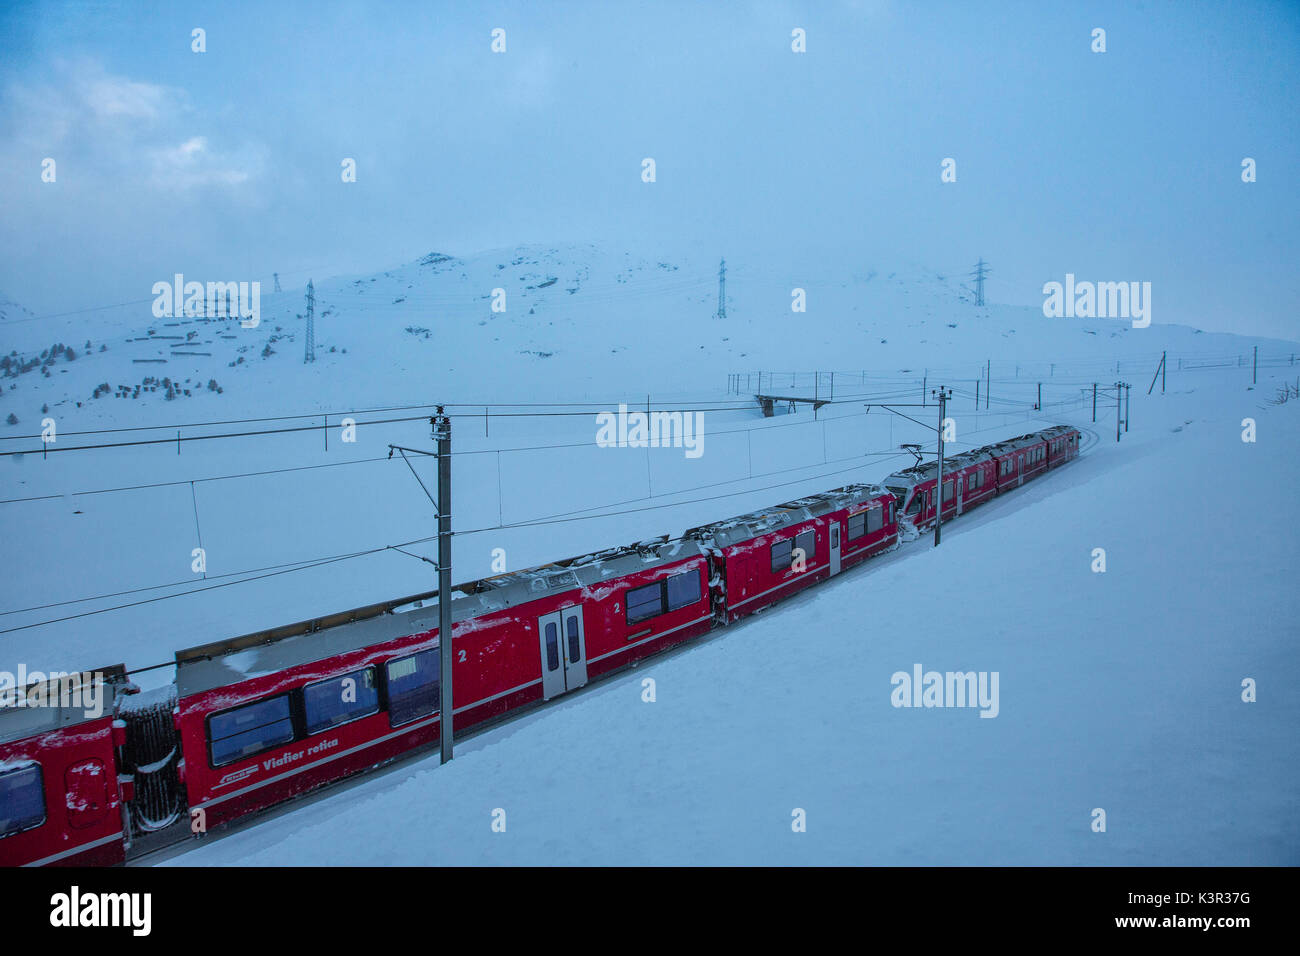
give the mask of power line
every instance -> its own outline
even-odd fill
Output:
[[[586,512],[659,497],[669,497],[688,492],[788,473],[800,468],[781,469],[758,475],[721,481],[656,496],[609,503],[517,522],[503,523],[455,533],[462,536],[497,531],[611,517],[735,497],[851,472],[880,462],[865,462],[848,468],[811,475],[756,488],[745,489],[700,498],[666,502],[634,508],[590,514]],[[218,585],[224,587],[273,576],[262,572],[286,573],[297,570],[307,570],[321,565],[370,555],[392,549],[427,562],[423,556],[406,552],[402,548],[436,539],[435,535],[401,543],[319,558],[307,558],[292,562],[218,575],[208,580],[249,575],[257,576]],[[34,611],[178,586],[192,582],[186,581],[139,588],[91,597],[73,599],[21,609],[0,612],[0,616]],[[209,587],[200,587],[137,602],[0,631],[1,634],[49,623],[57,623],[86,615],[122,609],[213,589]],[[905,456],[891,448],[848,456],[826,463],[831,464],[863,458],[896,458]],[[972,430],[968,434],[976,434],[1004,426],[999,425]],[[796,424],[819,424],[810,420]],[[957,444],[972,444],[964,441]]]

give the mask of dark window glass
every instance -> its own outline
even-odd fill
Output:
[[[579,637],[579,629],[578,620],[576,615],[571,615],[566,620],[566,627],[569,646],[569,662],[579,662],[582,658]]]
[[[815,559],[815,551],[816,543],[815,530],[811,529],[798,534],[795,539],[795,548],[802,551],[805,567],[812,564]]]
[[[313,734],[354,719],[376,713],[378,709],[378,691],[373,668],[366,668],[346,675],[306,686],[303,691],[306,734]]]
[[[954,482],[951,480],[943,482],[943,502],[946,504],[952,501],[954,493]]]
[[[626,607],[627,623],[631,624],[655,616],[664,612],[663,601],[663,582],[657,582],[650,585],[632,589],[627,592]]]
[[[780,573],[790,569],[792,565],[792,550],[794,543],[792,538],[774,543],[771,547],[771,569],[773,573]]]
[[[220,766],[267,749],[294,740],[295,734],[290,715],[288,694],[278,696],[214,715],[209,719],[209,730],[212,764]]]
[[[906,514],[915,515],[920,511],[924,493],[917,493],[912,499],[907,507]]]
[[[37,763],[0,771],[0,838],[23,830],[32,829],[45,821],[45,804],[41,768]]]
[[[697,603],[701,597],[700,569],[692,569],[687,572],[674,575],[666,579],[668,611],[676,610]]]
[[[847,527],[847,536],[849,540],[853,540],[862,536],[866,533],[866,516],[867,512],[863,511],[849,517]]]
[[[874,507],[867,512],[867,533],[873,533],[879,530],[883,527],[883,510],[879,507]]]
[[[558,630],[554,622],[548,622],[545,626],[546,665],[548,671],[555,671],[559,666],[558,635]]]
[[[390,717],[390,725],[394,727],[437,712],[440,705],[440,648],[431,648],[407,657],[388,662],[386,666]]]

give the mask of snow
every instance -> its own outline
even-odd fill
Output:
[[[728,261],[728,321],[712,321],[717,250],[644,253],[583,244],[526,247],[410,264],[373,276],[317,279],[317,363],[302,364],[302,290],[262,294],[262,325],[253,330],[196,327],[212,356],[171,356],[146,305],[76,319],[23,321],[0,327],[0,352],[33,356],[57,340],[77,348],[78,359],[2,381],[0,450],[37,449],[0,462],[0,515],[8,548],[0,592],[0,670],[69,670],[125,661],[140,687],[165,686],[175,650],[433,589],[433,568],[388,546],[432,557],[433,505],[390,443],[429,450],[431,402],[454,402],[454,473],[457,583],[492,574],[499,548],[510,572],[714,522],[855,482],[877,482],[914,461],[902,442],[932,447],[932,431],[880,406],[920,402],[923,384],[954,386],[955,453],[1063,422],[1093,430],[1099,440],[1078,462],[946,524],[938,551],[928,534],[746,622],[464,742],[449,768],[425,757],[295,806],[291,812],[202,842],[181,863],[1297,863],[1296,557],[1293,471],[1300,404],[1268,405],[1278,386],[1300,375],[1287,361],[1296,344],[1124,322],[1045,319],[1036,307],[973,307],[932,272],[859,267],[831,277],[825,263],[782,262],[779,273],[819,279],[809,314],[789,317],[789,282],[770,280],[766,263]],[[890,675],[919,663],[927,669],[1000,673],[1000,714],[890,706]],[[678,449],[597,448],[597,412],[707,406],[702,457]],[[757,370],[783,394],[821,395],[808,372],[835,366],[837,404],[764,420],[753,398]],[[165,375],[201,386],[186,399],[91,397],[95,388]],[[1103,396],[1091,423],[1091,382],[1133,381],[1131,430],[1115,445],[1113,403]],[[57,446],[162,439],[170,443],[40,455],[42,405],[59,427]],[[181,436],[305,427],[282,435],[173,443]],[[508,417],[508,402],[553,402],[554,418]],[[993,401],[977,411],[972,393],[987,359],[992,359]],[[1169,351],[1168,394],[1144,395],[1161,353]],[[344,444],[336,425],[356,409],[357,443]],[[432,459],[412,454],[411,467],[432,488]],[[489,311],[492,288],[508,289],[508,312]],[[1243,417],[1259,420],[1258,442],[1240,441]],[[1242,679],[1259,681],[1259,702],[1241,701]],[[790,832],[793,809],[808,811],[808,833]],[[1269,359],[1250,390],[1253,346]],[[1091,573],[1093,548],[1106,548],[1108,572]],[[1094,807],[1107,810],[1107,833],[1089,829]],[[657,702],[642,703],[643,678],[655,678]],[[496,807],[508,813],[505,834],[489,827]],[[741,372],[741,395],[724,391],[729,373]],[[897,410],[931,423],[935,407]],[[201,540],[207,577],[190,569]],[[1041,380],[1046,410],[1030,410]]]
[[[1300,659],[1293,650],[1298,611],[1294,536],[1278,531],[1295,517],[1287,491],[1300,429],[1296,406],[1260,407],[1258,393],[1221,381],[1143,403],[1125,442],[1103,441],[1070,465],[945,525],[943,546],[933,549],[928,536],[678,653],[648,663],[461,744],[448,767],[429,756],[300,805],[287,814],[208,841],[173,861],[187,865],[725,864],[1282,865],[1300,862],[1300,828],[1294,808],[1300,775]],[[980,720],[977,709],[893,708],[890,677],[919,663],[927,669],[1000,673],[1000,713]],[[1239,422],[1248,414],[1260,422],[1260,442],[1242,443]],[[1090,571],[1095,547],[1106,548],[1107,572]],[[1241,700],[1245,678],[1258,681],[1259,702]],[[790,829],[796,807],[807,811],[807,833]],[[1107,811],[1106,832],[1091,830],[1094,807]],[[506,811],[506,833],[490,828],[496,809]],[[655,680],[655,703],[641,700],[646,678]]]

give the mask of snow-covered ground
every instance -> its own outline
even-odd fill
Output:
[[[202,845],[177,860],[186,864],[1175,864],[1294,864],[1300,861],[1297,797],[1300,773],[1295,512],[1288,490],[1300,429],[1299,405],[1260,409],[1259,394],[1219,377],[1144,403],[1126,440],[1116,447],[1112,433],[1071,466],[952,523],[939,550],[926,537],[694,647],[642,666],[462,744],[452,765],[438,767],[436,754]],[[894,708],[890,677],[917,664],[927,670],[999,672],[999,711],[991,720],[974,709]],[[1241,417],[1259,420],[1259,442],[1241,442]],[[1258,681],[1258,702],[1242,702],[1245,678]],[[806,811],[807,832],[791,831],[795,808]],[[1106,549],[1106,573],[1090,570],[1098,547]],[[1106,811],[1106,832],[1092,831],[1095,807]],[[655,702],[642,701],[644,680],[655,681]],[[505,811],[505,833],[492,829],[496,810]]]
[[[1091,427],[1099,439],[1080,462],[950,525],[938,551],[922,539],[744,624],[464,742],[450,767],[418,760],[207,843],[184,855],[184,863],[435,862],[1279,863],[1300,861],[1296,823],[1298,683],[1294,466],[1300,403],[1267,404],[1283,381],[1297,382],[1292,343],[1211,334],[1169,324],[1046,318],[1035,308],[973,306],[958,283],[925,270],[728,261],[728,319],[715,321],[716,257],[695,250],[641,256],[602,246],[529,247],[413,263],[383,274],[317,282],[317,363],[302,364],[302,289],[263,294],[260,328],[166,325],[141,304],[91,316],[39,320],[6,302],[0,351],[29,359],[59,341],[79,354],[1,381],[0,451],[35,450],[1,459],[0,670],[164,665],[176,649],[431,588],[431,567],[388,546],[432,554],[432,505],[390,443],[429,449],[429,403],[454,402],[455,579],[487,575],[497,547],[513,569],[691,526],[851,481],[878,480],[911,461],[900,442],[931,444],[936,408],[881,407],[921,401],[922,385],[953,385],[958,450],[1063,421]],[[596,448],[595,412],[646,403],[707,408],[704,452]],[[892,674],[924,670],[999,672],[1000,712],[891,707]],[[763,420],[752,401],[761,369],[766,390],[825,395],[833,367],[836,405]],[[1115,445],[1113,400],[1104,397],[1091,425],[1091,383],[1133,382],[1131,430]],[[40,454],[40,421],[55,419],[59,447],[167,439],[165,443]],[[192,394],[171,399],[136,387],[147,376],[179,380]],[[1162,351],[1169,351],[1168,394],[1144,394]],[[993,400],[977,412],[973,389],[990,360]],[[295,428],[304,430],[192,442],[197,436]],[[791,313],[791,288],[807,288],[808,313]],[[336,427],[347,412],[360,423],[353,444]],[[1258,419],[1258,442],[1242,442],[1242,418]],[[507,289],[507,312],[489,310],[493,288]],[[1249,365],[1256,344],[1265,360],[1254,390]],[[207,554],[206,579],[190,570],[199,543]],[[1241,701],[1243,679],[1258,680],[1258,703]],[[138,678],[143,685],[172,679],[165,665]],[[1106,548],[1107,573],[1092,573],[1093,548]],[[794,808],[807,811],[807,833],[791,832]],[[656,702],[641,701],[643,678],[656,679]],[[1107,811],[1106,833],[1092,832],[1094,807]],[[493,832],[493,809],[506,811],[506,832]],[[742,373],[741,395],[726,392],[730,373]],[[411,461],[428,485],[430,460]]]

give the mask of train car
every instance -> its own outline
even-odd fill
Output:
[[[1069,426],[1055,426],[1045,430],[1041,433],[1048,442],[1048,468],[1056,468],[1075,458],[1078,454],[1080,435],[1077,429]]]
[[[881,486],[856,484],[687,531],[715,556],[715,605],[719,619],[724,623],[738,620],[835,574],[898,542],[893,497]]]
[[[438,594],[423,594],[177,653],[177,725],[186,757],[184,779],[192,816],[199,809],[207,827],[279,802],[438,740],[440,731]],[[693,542],[663,538],[458,586],[452,593],[454,706],[458,730],[583,686],[588,680],[709,630],[712,619],[706,557]]]
[[[116,749],[120,743],[114,719],[117,696],[129,690],[122,665],[28,684],[20,701],[15,693],[0,710],[0,865],[110,865],[124,862],[125,854]]]
[[[948,521],[997,494],[997,463],[987,449],[980,449],[944,458],[943,518]],[[938,462],[931,462],[891,474],[883,483],[897,500],[898,511],[902,518],[918,530],[928,527],[936,521],[937,513]]]

